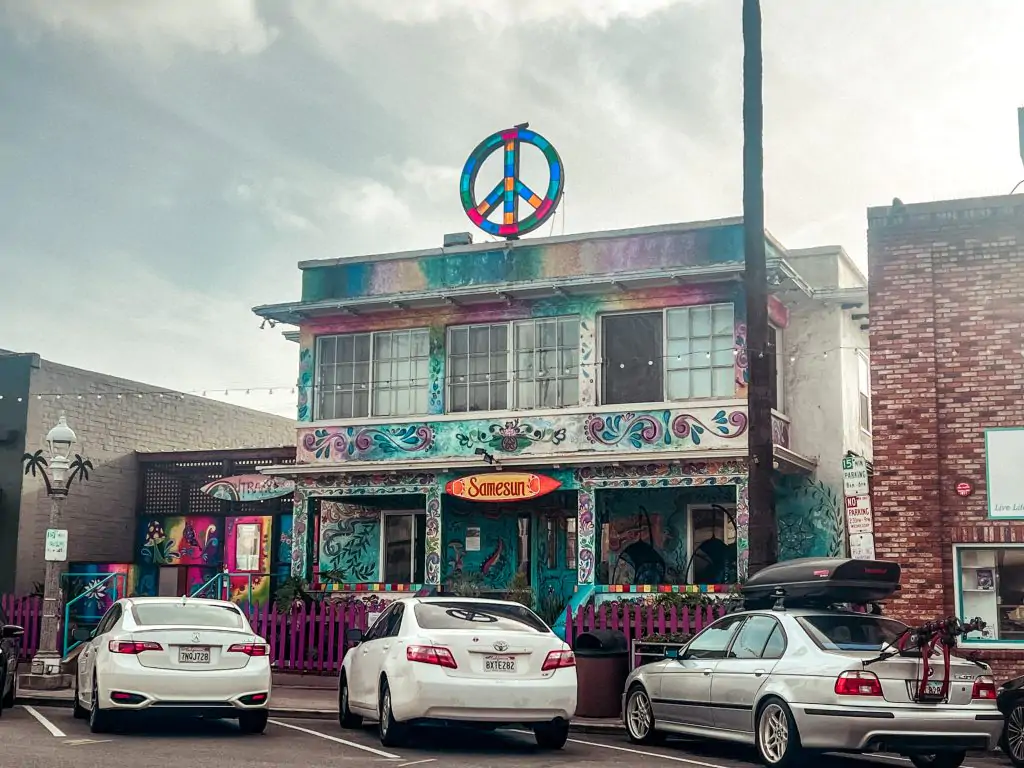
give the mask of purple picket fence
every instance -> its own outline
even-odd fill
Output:
[[[571,608],[566,608],[566,642],[571,646],[581,633],[597,629],[610,629],[622,631],[626,638],[627,648],[632,640],[640,640],[653,634],[681,633],[694,634],[727,613],[726,605],[690,606],[674,606],[613,603],[597,606],[591,605],[583,606],[573,615]]]
[[[23,627],[25,632],[19,643],[19,654],[21,659],[27,660],[34,656],[39,646],[43,601],[41,597],[33,596],[26,596],[18,597],[10,594],[0,595],[0,605],[7,620],[11,624]]]
[[[362,603],[341,604],[313,603],[309,605],[299,604],[289,611],[280,611],[276,604],[253,606],[249,612],[250,622],[255,632],[266,639],[270,647],[272,665],[277,671],[301,674],[333,674],[338,672],[348,646],[345,635],[349,629],[357,628],[365,632],[367,628],[367,611]]]

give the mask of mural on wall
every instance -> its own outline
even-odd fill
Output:
[[[99,563],[70,563],[62,584],[66,603],[81,595],[85,595],[71,605],[71,617],[84,623],[97,622],[116,599],[135,596],[153,596],[157,594],[157,572],[155,568],[131,564]]]
[[[146,564],[161,565],[218,565],[222,560],[221,519],[206,516],[172,516],[162,517],[141,518],[139,522],[141,561]]]
[[[270,582],[273,518],[269,516],[228,517],[225,524],[226,535],[225,544],[225,560],[229,573],[236,574],[249,571],[252,575],[234,575],[229,578],[231,599],[237,602],[244,601],[257,604],[261,604],[270,598]],[[238,548],[240,543],[239,526],[256,526],[257,534],[255,562],[246,562],[251,559],[249,553],[239,552]]]
[[[736,499],[734,486],[694,488],[682,493],[675,489],[652,489],[608,490],[598,494],[601,557],[596,581],[602,584],[686,584],[692,579],[695,559],[710,557],[711,543],[718,544],[713,556],[721,561],[716,583],[735,581],[736,546],[735,526],[729,515]],[[691,547],[688,538],[690,507],[713,504],[729,505],[724,512],[722,538],[716,532],[696,550]]]
[[[380,509],[335,501],[320,501],[320,516],[318,561],[320,573],[330,572],[338,581],[353,582],[367,582],[377,580],[381,537]]]
[[[472,508],[453,504],[444,512],[443,537],[445,558],[442,583],[462,576],[478,580],[483,588],[488,590],[503,591],[508,588],[516,571],[517,516],[502,505],[479,504]],[[475,529],[469,548],[467,548],[467,532],[469,528]]]
[[[572,413],[499,420],[469,419],[462,421],[417,422],[412,424],[357,427],[326,426],[300,429],[297,462],[302,463],[339,463],[349,461],[379,461],[391,458],[419,459],[474,456],[476,450],[483,449],[494,454],[531,455],[620,451],[626,448],[649,451],[676,451],[714,449],[740,445],[747,429],[747,416],[743,407],[721,408],[712,406],[680,409],[592,414]]]
[[[779,553],[782,560],[804,557],[838,557],[845,555],[846,547],[845,519],[843,495],[817,479],[802,475],[776,475],[776,510],[779,534]]]
[[[277,543],[277,551],[274,557],[274,561],[279,567],[283,566],[287,568],[290,563],[291,557],[293,520],[293,515],[289,514],[277,517],[278,534]]]

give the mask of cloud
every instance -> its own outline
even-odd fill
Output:
[[[144,0],[73,0],[69,2],[44,0],[15,0],[5,7],[15,19],[34,20],[58,34],[82,36],[101,46],[111,45],[160,54],[179,47],[203,52],[246,55],[258,54],[270,45],[278,33],[261,18],[255,0],[171,0],[167,2]]]
[[[379,0],[354,0],[349,4],[373,13],[384,21],[408,24],[430,23],[461,16],[469,17],[478,26],[496,24],[504,26],[553,22],[579,22],[605,27],[616,20],[644,18],[685,2],[693,3],[698,0],[521,0],[515,3],[489,3],[476,0],[392,0],[386,3]]]

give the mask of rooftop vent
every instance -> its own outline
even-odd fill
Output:
[[[471,245],[473,242],[472,234],[469,232],[459,232],[455,233],[449,233],[444,235],[443,242],[444,247],[462,246]]]

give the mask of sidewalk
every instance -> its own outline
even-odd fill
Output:
[[[330,676],[307,676],[275,673],[271,701],[271,717],[283,718],[333,720],[337,718],[337,678]],[[73,695],[72,689],[52,691],[37,691],[18,688],[17,703],[25,705],[70,707]],[[573,718],[572,729],[578,732],[607,733],[623,729],[622,721],[617,718],[602,719],[588,718]]]

